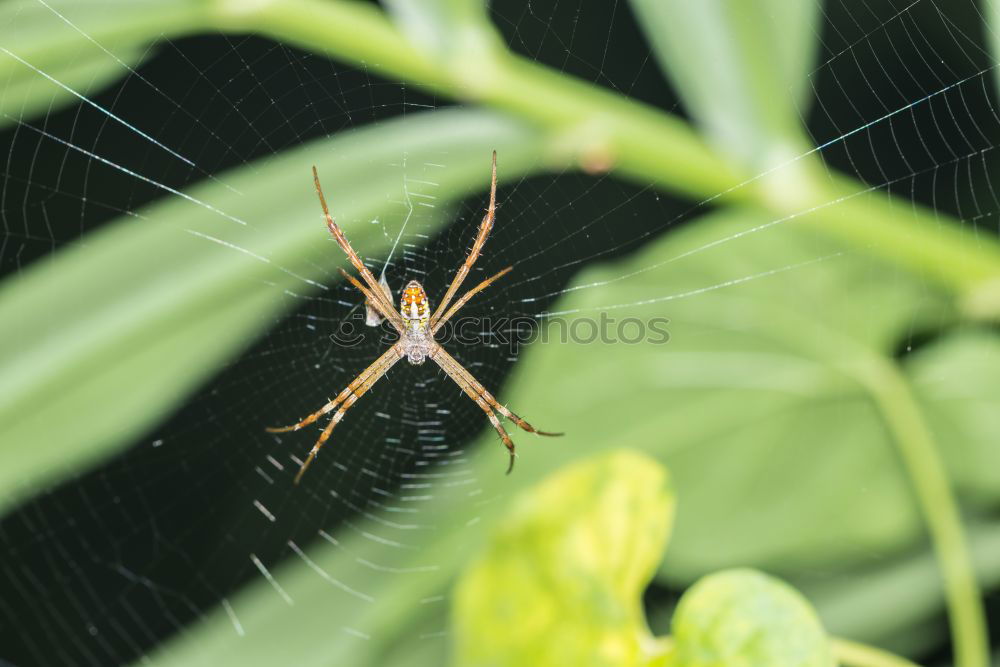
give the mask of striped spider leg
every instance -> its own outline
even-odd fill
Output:
[[[563,434],[540,431],[501,404],[453,357],[435,339],[435,333],[476,294],[510,271],[513,267],[508,267],[473,287],[449,308],[450,303],[481,252],[495,220],[496,171],[496,151],[493,151],[490,202],[470,252],[457,272],[438,308],[431,315],[429,299],[418,281],[409,281],[401,295],[399,312],[393,309],[390,296],[366,267],[330,214],[320,184],[317,172],[313,166],[314,181],[329,230],[361,276],[364,282],[340,269],[341,274],[364,296],[368,305],[393,325],[401,339],[354,379],[337,397],[294,425],[266,430],[273,433],[297,431],[336,410],[301,466],[294,480],[297,484],[348,409],[403,357],[416,366],[430,357],[484,411],[509,452],[510,460],[507,472],[512,471],[516,447],[500,422],[497,413],[506,417],[526,431],[547,436],[557,436]]]
[[[313,166],[314,183],[329,230],[354,267],[361,275],[371,293],[363,292],[367,298],[367,303],[378,310],[384,319],[388,319],[400,333],[403,329],[403,323],[399,313],[395,311],[391,302],[391,291],[388,296],[379,282],[365,265],[329,212],[319,179],[317,169]]]
[[[507,475],[512,471],[516,454],[514,444],[496,416],[496,411],[508,418],[525,431],[546,436],[560,436],[564,433],[548,432],[539,430],[497,401],[473,375],[438,344],[432,354],[432,358],[486,414],[508,451],[510,459],[507,470]]]
[[[294,480],[297,484],[348,409],[403,356],[398,342],[355,378],[340,394],[317,411],[291,426],[266,428],[266,432],[277,433],[296,431],[316,421],[340,406],[324,429],[300,468]],[[368,289],[353,276],[340,269],[340,273],[352,283],[364,296],[368,305],[391,323],[398,332],[402,333],[404,329],[402,317],[391,305],[391,292],[387,295],[381,285],[366,267],[330,214],[315,166],[313,166],[314,183],[329,230],[348,258],[372,289]]]
[[[402,356],[398,343],[390,348],[380,357],[360,374],[334,399],[330,401],[320,409],[294,425],[274,428],[267,428],[266,431],[273,433],[296,431],[312,423],[340,406],[323,430],[294,478],[294,483],[298,484],[302,477],[348,409],[400,360]]]
[[[482,220],[472,247],[448,288],[438,307],[431,318],[432,327],[441,319],[446,308],[468,274],[472,266],[478,258],[494,223],[496,207],[496,151],[494,150],[492,156],[490,196],[488,208],[486,214]]]

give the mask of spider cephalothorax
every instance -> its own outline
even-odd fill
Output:
[[[435,333],[474,296],[513,268],[508,267],[480,283],[448,307],[481,251],[495,220],[496,180],[496,151],[493,155],[489,206],[472,247],[437,308],[431,314],[429,301],[423,288],[417,281],[410,281],[402,292],[399,312],[393,308],[390,291],[378,282],[353,249],[343,232],[330,215],[315,167],[313,171],[315,185],[329,230],[364,280],[364,285],[345,271],[340,272],[365,296],[367,305],[391,323],[401,338],[359,375],[335,398],[295,425],[266,429],[271,432],[295,431],[316,421],[324,415],[336,410],[294,478],[297,483],[348,409],[396,363],[404,357],[412,364],[421,364],[428,358],[434,360],[452,379],[486,414],[510,454],[509,473],[514,464],[515,446],[499,421],[498,413],[513,421],[524,430],[543,435],[562,435],[537,430],[497,401],[476,379],[435,340]]]

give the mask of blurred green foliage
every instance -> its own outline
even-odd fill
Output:
[[[669,465],[681,504],[670,548],[656,578],[680,586],[722,567],[753,566],[777,573],[805,590],[832,632],[916,652],[935,636],[922,630],[947,602],[961,664],[986,665],[983,620],[971,568],[991,587],[1000,580],[995,560],[968,557],[954,494],[970,520],[973,556],[994,551],[999,531],[990,514],[1000,500],[996,445],[1000,343],[994,330],[974,322],[1000,314],[1000,248],[993,238],[967,238],[945,217],[883,197],[808,158],[797,110],[806,105],[816,12],[782,10],[779,2],[633,3],[659,59],[704,134],[673,117],[508,54],[489,26],[481,2],[393,0],[389,15],[366,3],[312,0],[260,3],[216,1],[51,0],[66,21],[35,1],[15,0],[0,5],[7,57],[0,57],[3,122],[22,121],[77,97],[34,72],[36,67],[83,95],[142,60],[156,39],[205,31],[258,32],[495,110],[436,110],[317,142],[224,175],[242,196],[209,181],[184,193],[238,218],[226,219],[176,195],[122,220],[0,284],[0,483],[4,508],[109,456],[174,408],[197,386],[263,332],[286,307],[281,285],[260,282],[262,267],[280,265],[294,284],[320,278],[341,261],[317,221],[307,165],[337,183],[336,208],[356,246],[377,255],[386,241],[359,221],[385,215],[402,182],[390,156],[449,153],[436,195],[454,200],[483,185],[481,162],[496,147],[504,179],[566,166],[609,167],[625,177],[728,205],[626,260],[584,270],[558,308],[568,314],[554,328],[597,313],[671,318],[671,345],[534,345],[507,391],[549,424],[568,424],[572,445],[525,442],[517,475],[499,479],[494,435],[484,434],[473,459],[487,496],[505,496],[580,457],[623,443]],[[288,562],[275,572],[297,604],[288,608],[260,581],[231,599],[248,634],[237,639],[222,609],[163,648],[157,664],[443,664],[444,642],[423,642],[418,656],[406,640],[446,620],[420,608],[419,600],[447,592],[470,547],[484,544],[509,508],[501,503],[473,507],[445,489],[427,505],[446,529],[406,536],[419,549],[387,551],[349,531],[337,547],[311,545],[308,562]],[[904,332],[926,323],[946,331],[938,342],[900,361],[892,353]],[[652,533],[628,584],[616,600],[630,598],[658,558]],[[643,517],[625,509],[599,518],[606,530],[626,530]],[[921,539],[927,525],[947,584],[939,583]],[[508,549],[528,555],[532,536],[504,533]],[[325,631],[339,624],[371,632],[367,642]],[[399,577],[383,576],[358,563],[374,554]],[[799,598],[752,579],[795,609]],[[880,570],[867,568],[872,552],[885,556]],[[530,562],[507,563],[527,579]],[[876,605],[865,601],[864,590],[881,591]],[[693,617],[677,616],[679,637]],[[319,570],[331,587],[316,586]]]

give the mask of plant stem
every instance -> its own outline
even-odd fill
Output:
[[[596,169],[598,162],[612,162],[647,181],[652,176],[659,183],[693,196],[723,191],[737,179],[727,162],[715,155],[683,121],[634,102],[618,94],[565,75],[502,50],[488,50],[471,65],[467,61],[448,68],[412,46],[379,10],[368,4],[310,0],[288,0],[263,5],[256,11],[239,14],[224,14],[218,22],[221,29],[260,31],[284,42],[298,44],[312,51],[322,52],[389,77],[412,82],[434,92],[499,108],[567,138],[567,147]]]
[[[846,667],[918,667],[915,663],[896,655],[878,648],[840,638],[831,638],[834,655],[838,663]]]
[[[907,383],[891,362],[871,355],[858,365],[854,374],[865,384],[882,412],[887,426],[895,441],[927,524],[944,582],[956,663],[960,667],[989,667],[989,647],[983,603],[968,549],[960,513],[931,432]]]
[[[894,362],[857,340],[822,326],[813,319],[785,309],[768,309],[767,304],[760,304],[772,321],[788,325],[774,329],[786,334],[788,343],[820,358],[831,358],[838,370],[859,384],[868,394],[885,422],[889,437],[893,440],[912,488],[931,539],[943,583],[957,667],[989,667],[989,644],[984,606],[967,541],[958,504],[954,496],[932,432],[924,419],[920,406],[901,370]]]
[[[244,2],[217,0],[210,11],[209,22],[222,30],[258,32],[329,55],[390,78],[413,83],[433,92],[502,109],[556,134],[555,144],[572,153],[586,170],[615,169],[645,184],[652,183],[703,201],[738,201],[754,203],[781,217],[794,218],[905,267],[926,274],[958,293],[960,305],[969,316],[1000,318],[1000,244],[983,237],[965,238],[958,225],[908,202],[903,206],[848,177],[830,175],[812,156],[794,156],[769,171],[749,177],[715,152],[683,121],[621,95],[488,45],[466,58],[439,61],[414,47],[380,10],[368,4],[341,1],[303,0]]]

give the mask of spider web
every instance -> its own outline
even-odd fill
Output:
[[[470,464],[470,444],[490,426],[479,409],[436,366],[399,364],[351,410],[298,489],[290,482],[316,431],[271,436],[262,429],[295,421],[317,408],[378,356],[386,344],[374,334],[352,348],[336,344],[331,333],[365,315],[358,296],[335,272],[346,263],[331,240],[322,284],[306,281],[284,294],[286,315],[269,322],[264,336],[229,361],[176,410],[118,454],[24,501],[0,522],[0,657],[18,664],[119,664],[133,662],[222,606],[237,637],[247,630],[230,598],[249,582],[266,580],[279,600],[295,603],[273,572],[283,561],[309,561],[310,545],[373,529],[362,519],[389,515],[420,530],[436,530],[436,519],[423,510],[427,498],[449,496],[466,503],[482,490],[481,471]],[[83,92],[77,104],[7,121],[0,221],[0,270],[7,278],[28,270],[122,216],[133,216],[152,200],[180,200],[185,188],[241,165],[249,166],[307,141],[450,105],[424,92],[258,37],[202,36],[159,42],[135,70],[121,62],[120,80]],[[825,6],[821,57],[810,77],[816,99],[807,124],[827,163],[877,188],[954,214],[982,235],[996,232],[998,203],[991,184],[1000,126],[992,101],[995,72],[975,3],[838,1]],[[512,262],[516,271],[472,302],[465,313],[536,319],[553,309],[581,269],[632,253],[710,209],[610,177],[565,173],[519,180],[500,187],[497,224],[466,288]],[[680,114],[627,7],[578,2],[495,3],[493,17],[513,48],[537,61]],[[435,172],[451,158],[417,162],[402,152],[384,167],[401,173],[408,196],[392,203],[393,215],[369,221],[392,251],[373,255],[355,245],[377,275],[383,271],[395,295],[409,278],[418,278],[436,300],[465,255],[485,205],[489,158],[484,154],[482,188],[450,209],[434,195]],[[487,388],[540,428],[571,431],[570,425],[550,424],[503,389],[520,356],[483,330],[476,341],[452,352]],[[316,585],[327,587],[331,607],[371,598],[358,581],[334,579],[316,568]],[[760,277],[735,268],[728,281],[681,293],[664,286],[660,299],[688,298]],[[424,601],[432,621],[423,640],[438,641],[446,630],[443,598]],[[409,548],[387,528],[363,535],[386,552]],[[511,430],[523,453],[519,466],[530,466],[531,439]],[[371,559],[363,566],[403,580],[420,572],[393,572]],[[496,475],[504,473],[505,453],[496,442]],[[337,183],[324,183],[336,215]],[[718,238],[708,245],[744,243],[741,238]],[[68,29],[55,12],[52,29]],[[219,254],[243,250],[219,245]],[[330,631],[360,632],[346,625]]]

